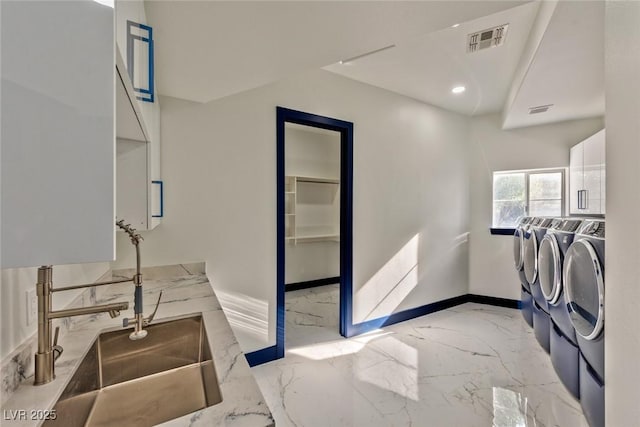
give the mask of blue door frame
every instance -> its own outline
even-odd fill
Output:
[[[371,331],[378,328],[418,317],[469,302],[521,309],[521,301],[470,294],[461,295],[362,322],[354,325],[352,314],[353,285],[352,281],[353,251],[353,123],[284,108],[277,106],[277,290],[276,345],[246,354],[249,364],[253,366],[284,357],[285,347],[285,194],[285,123],[292,123],[327,129],[339,132],[341,136],[341,186],[340,201],[341,205],[340,224],[340,334],[346,338]]]
[[[285,197],[285,123],[292,123],[331,130],[339,132],[341,137],[340,160],[341,169],[340,176],[340,305],[340,334],[345,337],[351,335],[352,323],[352,274],[353,252],[353,123],[281,107],[277,107],[277,281],[276,358],[284,358],[285,346]]]

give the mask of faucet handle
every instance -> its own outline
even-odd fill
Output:
[[[145,325],[149,325],[153,320],[155,316],[157,311],[162,297],[163,291],[161,291],[158,298],[156,305],[154,310],[148,318],[144,319],[144,321]]]
[[[54,354],[54,362],[60,357],[64,350],[62,346],[58,345],[59,332],[60,328],[58,325],[55,330],[53,343],[52,350]]]

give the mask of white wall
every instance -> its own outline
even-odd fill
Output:
[[[605,310],[606,315],[605,330],[605,372],[606,426],[624,426],[637,425],[640,416],[639,395],[640,373],[638,362],[640,358],[640,311],[638,305],[640,298],[640,229],[637,225],[640,211],[640,84],[637,78],[640,74],[640,2],[607,1],[605,12],[605,76],[607,145],[606,149],[607,169],[607,220],[605,281],[606,285]]]
[[[517,273],[513,267],[512,237],[508,236],[491,235],[489,229],[492,224],[492,180],[494,171],[558,167],[567,167],[569,163],[569,151],[571,146],[590,136],[604,127],[603,118],[579,120],[510,130],[501,130],[501,118],[499,113],[471,118],[470,130],[471,168],[471,219],[469,293],[514,299],[520,299],[520,290]]]
[[[285,127],[285,174],[309,177],[340,179],[340,132],[332,131],[321,129],[315,129],[309,126],[295,125],[287,123]]]
[[[0,360],[1,360],[37,331],[37,318],[31,325],[27,325],[27,309],[26,292],[35,288],[37,277],[37,268],[18,268],[14,269],[2,269],[0,284],[0,323],[2,332],[0,336]],[[54,266],[53,273],[53,279],[54,287],[93,282],[109,270],[109,263],[93,263],[87,264]],[[77,296],[80,291],[70,291],[54,294],[53,305],[54,310],[63,308],[67,305]]]
[[[158,229],[146,234],[142,249],[144,266],[203,260],[207,262],[207,273],[219,294],[233,303],[236,310],[252,315],[251,328],[243,328],[232,320],[245,352],[275,344],[276,250],[276,171],[275,109],[277,105],[354,122],[354,322],[467,293],[468,255],[466,238],[468,227],[468,168],[467,118],[432,106],[323,71],[317,70],[286,80],[206,104],[162,98],[162,167],[166,185],[166,217]],[[131,246],[121,236],[118,240],[118,267],[132,265]]]
[[[340,179],[340,132],[317,129],[306,126],[285,124],[285,175],[320,178]],[[335,241],[324,241],[302,242],[287,241],[285,247],[285,280],[286,284],[336,277],[340,275],[340,244]],[[339,221],[340,195],[339,186],[332,184],[297,184],[296,202],[294,222],[296,227],[326,225],[331,225],[339,234]]]

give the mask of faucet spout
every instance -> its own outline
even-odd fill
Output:
[[[83,307],[54,311],[49,312],[49,318],[52,319],[82,315],[99,313],[106,312],[113,318],[117,317],[120,313],[121,310],[127,310],[129,306],[129,302],[118,302],[109,304],[92,306],[90,307]]]
[[[134,325],[134,330],[130,335],[130,340],[138,340],[147,337],[147,331],[143,328],[150,324],[156,314],[162,295],[161,291],[154,311],[149,317],[145,318],[143,312],[143,296],[141,266],[140,243],[143,239],[130,224],[124,224],[124,220],[120,220],[115,223],[119,228],[123,230],[129,235],[131,242],[135,247],[136,255],[136,272],[132,279],[135,285],[134,298],[134,318],[125,318],[123,321],[123,327],[128,327],[130,323]]]

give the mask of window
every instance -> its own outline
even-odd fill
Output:
[[[565,171],[561,169],[541,169],[537,170],[493,172],[493,228],[510,228],[515,227],[519,216],[562,216],[564,211],[564,179]]]

